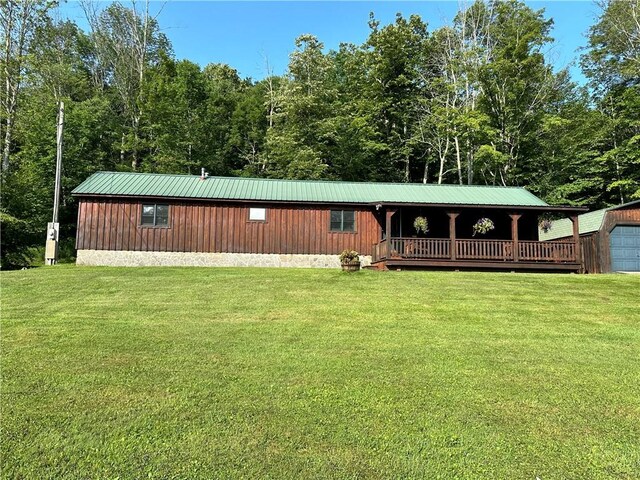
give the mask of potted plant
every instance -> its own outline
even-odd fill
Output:
[[[485,217],[479,219],[473,226],[473,237],[477,234],[485,234],[490,231],[495,229],[495,225],[491,219]]]
[[[424,233],[426,235],[429,231],[427,218],[425,217],[419,216],[415,218],[413,225],[415,230],[416,230],[417,234],[420,234],[420,232]]]
[[[361,265],[359,255],[357,251],[353,250],[345,249],[339,256],[343,272],[344,271],[348,271],[350,272],[359,271]]]

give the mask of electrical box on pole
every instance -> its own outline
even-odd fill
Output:
[[[54,198],[53,215],[52,222],[48,222],[45,254],[45,261],[47,265],[53,265],[57,263],[58,255],[59,230],[58,215],[61,191],[62,150],[64,118],[64,104],[61,100],[59,107],[57,122],[56,149],[56,168],[55,177]]]

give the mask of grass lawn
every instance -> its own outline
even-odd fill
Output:
[[[65,266],[2,273],[1,365],[2,369],[1,478],[440,478],[535,479],[640,478],[640,276],[430,272],[363,272],[351,275],[327,270],[167,268],[98,268]]]

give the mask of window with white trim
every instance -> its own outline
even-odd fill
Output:
[[[266,209],[264,208],[250,208],[249,211],[249,220],[252,221],[266,221]]]

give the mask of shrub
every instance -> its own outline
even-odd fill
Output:
[[[25,221],[8,214],[0,211],[0,230],[2,233],[0,236],[0,269],[12,269],[24,267],[29,265],[33,259],[33,254],[30,248],[32,242],[33,232],[32,226]]]

